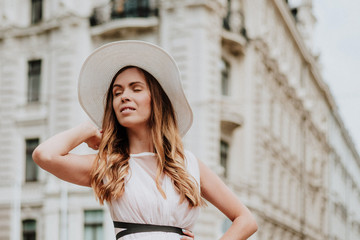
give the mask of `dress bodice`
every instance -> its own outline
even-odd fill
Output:
[[[191,208],[187,200],[183,201],[180,205],[180,196],[173,186],[172,179],[168,176],[164,174],[160,183],[166,195],[166,200],[157,189],[155,180],[156,176],[157,163],[156,157],[154,153],[142,153],[138,154],[130,154],[129,163],[130,170],[128,175],[125,180],[125,193],[119,198],[107,203],[113,221],[140,223],[174,226],[186,229],[192,230],[195,222],[199,214],[200,208],[198,207]],[[179,240],[179,235],[175,233],[155,232],[147,232],[145,233],[138,233],[125,236],[121,239],[130,239],[145,240],[156,239]],[[191,152],[185,150],[185,163],[187,171],[193,176],[200,186],[200,174],[197,160]],[[115,233],[119,233],[120,229],[115,229]]]

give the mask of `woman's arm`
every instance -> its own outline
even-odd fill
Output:
[[[200,172],[200,176],[201,188],[202,196],[216,207],[222,212],[233,222],[231,226],[226,233],[222,236],[221,240],[235,240],[233,239],[243,240],[248,239],[252,234],[256,232],[258,227],[256,222],[254,218],[246,206],[242,204],[235,194],[231,192],[231,191],[216,174],[212,171],[203,163],[199,161]]]
[[[71,154],[69,152],[82,143],[85,142],[93,149],[97,148],[101,138],[101,133],[94,125],[89,122],[84,122],[78,126],[55,135],[39,145],[33,152],[33,159],[40,167],[61,179],[72,183],[84,186],[90,186],[90,173],[96,154],[84,155]]]

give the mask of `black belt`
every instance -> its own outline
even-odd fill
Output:
[[[147,224],[132,223],[122,222],[113,221],[115,229],[116,228],[122,228],[127,229],[120,232],[115,236],[117,240],[126,235],[143,232],[170,232],[177,233],[183,236],[183,232],[181,228],[172,226],[157,225]]]

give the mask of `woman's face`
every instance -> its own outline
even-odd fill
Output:
[[[125,70],[117,76],[114,82],[112,91],[113,97],[113,108],[117,118],[118,122],[124,127],[130,129],[138,130],[142,128],[148,128],[148,121],[150,117],[151,111],[151,96],[149,88],[144,75],[139,69],[135,68],[130,68]]]

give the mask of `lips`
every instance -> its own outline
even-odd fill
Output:
[[[121,113],[126,112],[130,112],[135,111],[135,108],[127,106],[126,107],[122,107],[120,110]]]

